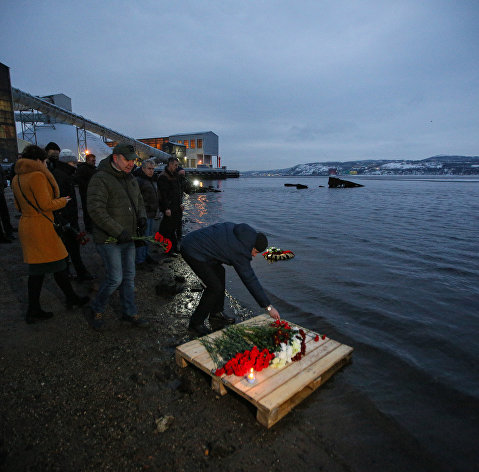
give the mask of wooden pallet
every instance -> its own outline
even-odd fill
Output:
[[[328,338],[321,339],[317,342],[313,340],[314,333],[303,328],[309,334],[313,336],[307,336],[306,349],[306,355],[299,361],[293,362],[281,369],[268,368],[256,373],[256,382],[252,385],[243,378],[234,375],[218,377],[214,375],[215,365],[208,352],[199,340],[193,340],[176,348],[176,362],[181,367],[185,367],[190,363],[201,369],[212,377],[212,388],[221,395],[226,395],[227,387],[245,398],[257,407],[257,420],[263,425],[269,428],[277,422],[333,375],[351,359],[353,348]],[[241,323],[246,324],[271,323],[270,315],[261,315]],[[213,338],[222,335],[220,330],[208,336]],[[290,322],[291,326],[300,327]]]

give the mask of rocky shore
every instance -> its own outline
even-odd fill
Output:
[[[405,439],[396,424],[389,421],[342,380],[341,372],[268,431],[256,422],[254,408],[239,396],[230,394],[220,398],[210,388],[209,376],[190,366],[182,370],[175,365],[174,351],[176,346],[189,340],[186,324],[199,296],[199,282],[180,258],[161,259],[158,253],[154,255],[160,262],[149,270],[138,271],[136,281],[138,306],[141,314],[151,322],[148,329],[135,328],[119,321],[119,298],[115,294],[106,316],[106,329],[100,333],[89,329],[80,309],[68,311],[64,308],[63,297],[51,277],[47,277],[42,294],[43,307],[56,313],[53,319],[31,325],[25,324],[27,267],[22,261],[20,244],[17,239],[13,244],[1,246],[0,379],[0,471],[186,471],[209,470],[246,471],[321,470],[328,471],[439,470],[417,452],[415,443]],[[81,249],[90,272],[102,275],[101,262],[91,242]],[[93,295],[99,284],[95,282],[74,285],[81,294]],[[173,296],[157,288],[174,285],[183,291]],[[18,215],[13,208],[11,194],[7,193],[13,222],[16,227]],[[378,432],[385,429],[389,432],[385,438]]]

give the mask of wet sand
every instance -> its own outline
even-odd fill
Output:
[[[1,270],[0,353],[0,424],[0,471],[185,471],[208,470],[249,471],[317,470],[330,471],[428,471],[449,470],[424,453],[397,424],[381,414],[369,401],[351,387],[340,372],[298,406],[269,431],[255,421],[255,408],[240,397],[231,393],[221,398],[211,390],[208,376],[192,366],[182,369],[175,365],[174,347],[190,340],[186,327],[191,313],[199,296],[197,280],[180,258],[163,260],[149,270],[138,272],[136,282],[138,311],[151,322],[148,329],[134,328],[118,320],[120,310],[118,294],[114,295],[107,313],[105,331],[98,333],[89,328],[79,308],[69,311],[64,308],[62,295],[51,276],[47,276],[42,293],[42,307],[55,312],[53,319],[31,325],[25,324],[27,267],[22,261],[21,247],[17,239],[12,245],[0,245]],[[91,242],[81,250],[89,270],[101,276],[102,270],[100,259]],[[174,297],[157,293],[157,285],[173,284],[178,274],[186,279],[183,291]],[[95,283],[73,283],[79,293],[93,296],[99,284]],[[19,214],[13,209],[11,193],[7,190],[12,222],[17,226]],[[160,432],[158,426],[164,419],[167,424],[166,431]],[[344,369],[354,369],[354,363]]]

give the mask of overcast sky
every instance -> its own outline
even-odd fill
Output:
[[[73,111],[131,137],[140,138],[208,130],[218,134],[223,165],[240,170],[286,168],[300,163],[374,158],[395,159],[421,159],[438,154],[479,155],[479,0],[403,0],[289,0],[91,1],[41,1],[3,0],[0,5],[0,61],[10,67],[12,86],[34,95],[64,93],[72,98]]]

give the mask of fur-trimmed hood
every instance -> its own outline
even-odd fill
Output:
[[[19,176],[25,174],[27,174],[35,172],[39,172],[44,174],[52,187],[54,191],[54,198],[60,197],[60,193],[58,185],[53,175],[48,169],[41,161],[21,158],[15,163],[15,174]]]

